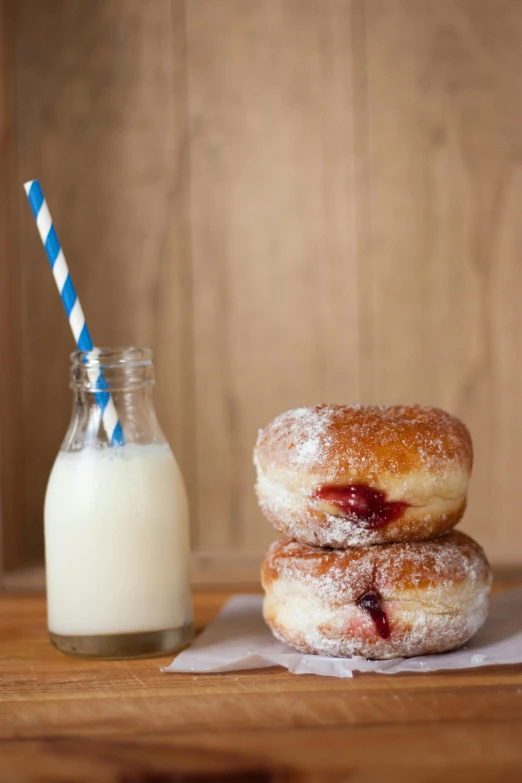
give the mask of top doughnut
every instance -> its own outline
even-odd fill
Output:
[[[467,488],[472,465],[472,445],[468,430],[460,420],[439,409],[417,406],[375,406],[317,405],[292,410],[282,414],[259,432],[254,454],[257,476],[256,490],[262,511],[275,526],[291,538],[315,546],[338,548],[427,539],[443,534],[459,521],[465,510]]]

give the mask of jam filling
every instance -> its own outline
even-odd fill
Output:
[[[382,599],[378,592],[371,590],[365,593],[357,599],[357,604],[360,608],[369,613],[374,623],[377,632],[382,639],[387,639],[390,635],[390,629],[387,616],[385,612],[382,608]]]
[[[312,497],[326,503],[334,505],[341,509],[345,517],[357,523],[363,523],[364,527],[371,529],[383,527],[400,518],[409,504],[400,501],[388,502],[385,493],[374,489],[365,484],[354,484],[346,486],[327,485],[317,488]]]

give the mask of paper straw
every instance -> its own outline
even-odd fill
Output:
[[[95,351],[85,319],[83,311],[72,281],[63,251],[60,245],[44,195],[38,180],[23,183],[56,283],[79,351]],[[124,437],[113,400],[109,392],[103,390],[108,388],[108,384],[100,368],[92,368],[87,370],[90,379],[95,389],[95,397],[101,412],[103,425],[112,445],[123,445]]]

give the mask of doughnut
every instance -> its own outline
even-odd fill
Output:
[[[417,406],[389,406],[371,407],[336,405],[318,405],[291,410],[281,415],[259,432],[254,453],[254,462],[257,472],[256,491],[261,510],[271,523],[287,537],[315,546],[340,548],[427,539],[443,534],[457,524],[465,510],[467,489],[472,463],[472,445],[468,431],[462,422],[442,410]]]
[[[263,561],[261,574],[265,595],[263,611],[265,619],[276,637],[303,652],[337,657],[360,656],[375,659],[406,657],[448,651],[465,643],[482,625],[487,615],[491,570],[482,548],[465,534],[453,531],[435,540],[390,544],[340,550],[325,550],[285,539],[272,544]]]

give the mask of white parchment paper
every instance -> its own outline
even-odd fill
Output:
[[[178,655],[170,666],[162,668],[164,672],[211,673],[226,672],[279,665],[296,674],[311,674],[340,677],[352,677],[354,672],[377,672],[387,674],[403,672],[427,672],[464,669],[492,665],[522,663],[522,588],[515,588],[492,597],[489,616],[484,626],[464,648],[448,653],[410,658],[398,658],[386,661],[369,661],[363,658],[334,658],[299,653],[274,638],[262,618],[262,595],[237,595],[231,598],[217,617],[202,633],[189,648]]]

